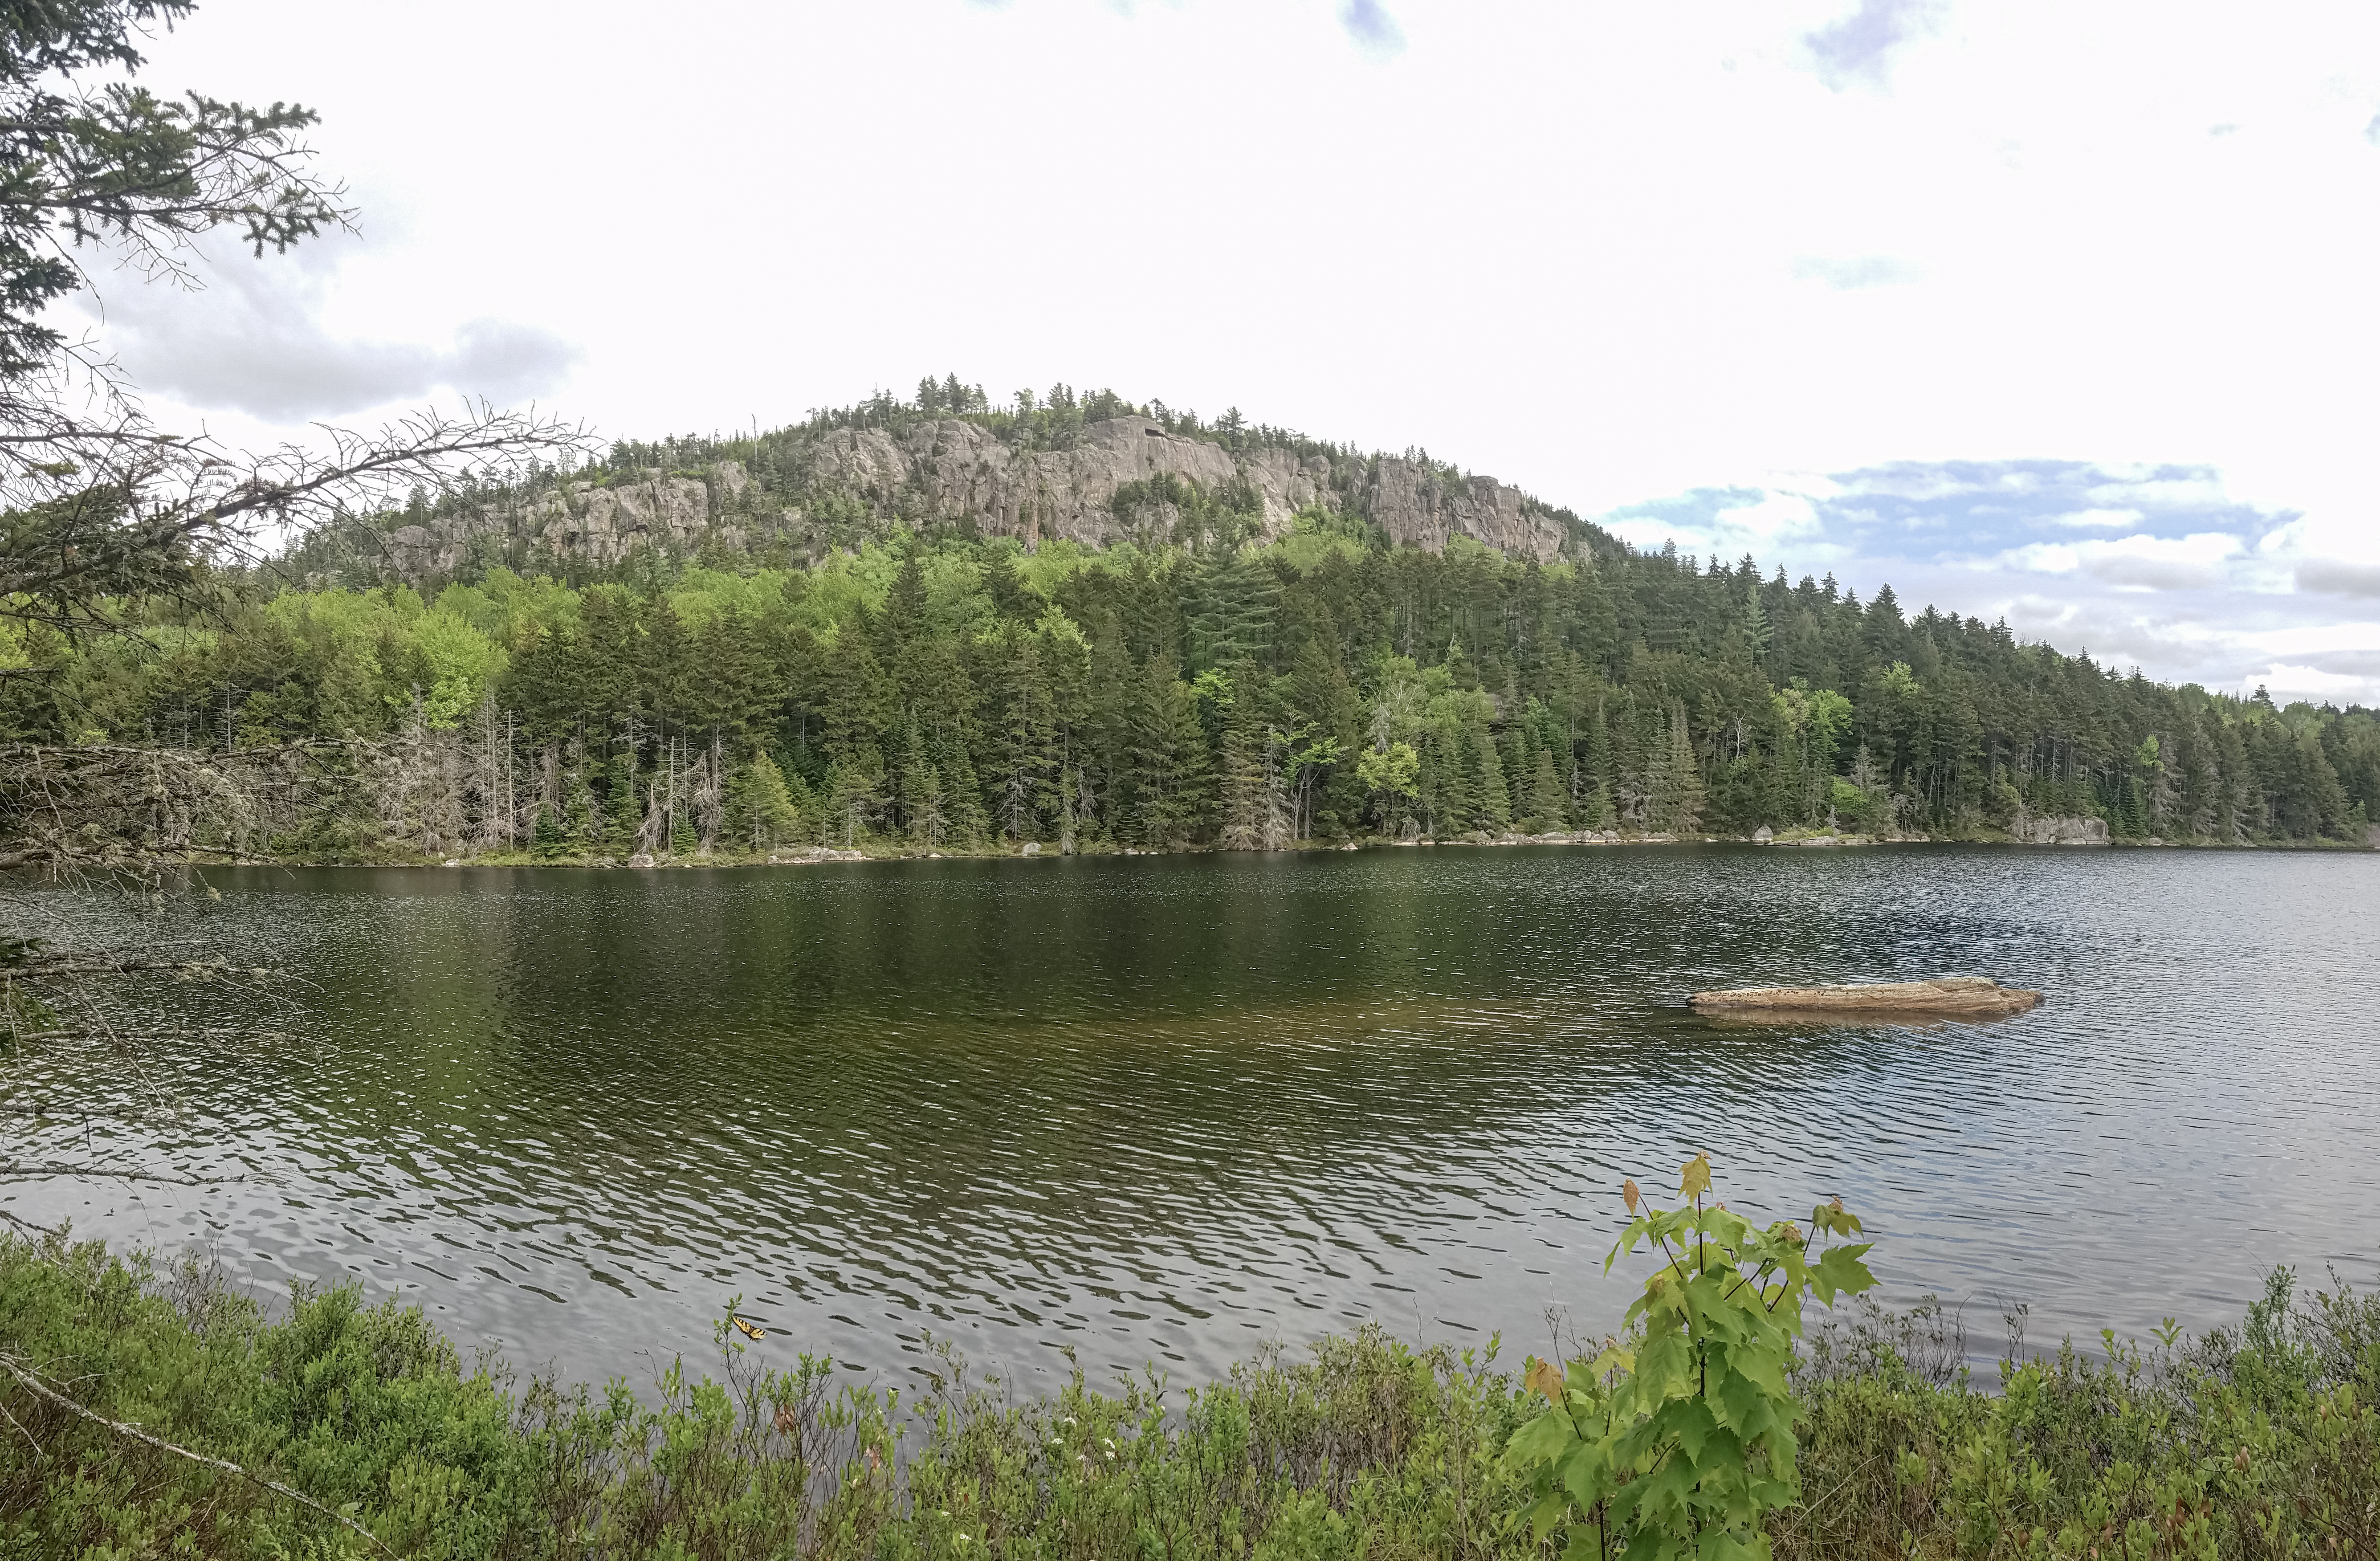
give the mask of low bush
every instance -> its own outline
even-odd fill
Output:
[[[1100,1392],[1078,1374],[1057,1395],[1019,1403],[951,1358],[915,1394],[850,1386],[819,1359],[771,1371],[722,1322],[715,1378],[670,1370],[648,1395],[518,1382],[458,1354],[415,1310],[366,1306],[352,1288],[300,1293],[273,1316],[191,1266],[169,1270],[56,1240],[0,1240],[0,1555],[107,1557],[1541,1557],[1593,1555],[1598,1531],[1621,1535],[1613,1555],[1766,1553],[1782,1558],[2374,1557],[2380,1529],[2380,1305],[2342,1287],[2308,1296],[2279,1271],[2239,1327],[2024,1360],[2013,1345],[1996,1373],[1970,1374],[1963,1335],[1939,1307],[1818,1315],[1787,1379],[1795,1481],[1753,1533],[1733,1503],[1697,1537],[1692,1492],[1644,1536],[1530,1519],[1547,1494],[1513,1433],[1545,1415],[1561,1364],[1507,1373],[1488,1352],[1409,1349],[1372,1330],[1323,1341],[1299,1360],[1269,1350],[1195,1392],[1147,1377]],[[1674,1440],[1687,1400],[1665,1388],[1659,1410]],[[1755,1450],[1753,1472],[1782,1478],[1782,1462]]]

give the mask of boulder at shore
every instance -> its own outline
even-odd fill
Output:
[[[2000,1017],[2030,1010],[2043,999],[2040,991],[2003,987],[1986,977],[1949,976],[1917,982],[1810,986],[1768,986],[1700,992],[1689,998],[1691,1008],[1701,1013],[1744,1015],[1770,1012],[1804,1014],[1820,1011],[1972,1017]]]

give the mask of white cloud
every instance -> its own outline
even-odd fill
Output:
[[[2140,509],[2093,509],[2070,513],[2054,517],[2053,524],[2070,528],[2113,529],[2137,525],[2145,518]]]
[[[1588,514],[1624,510],[1622,535],[1774,561],[1989,618],[2002,611],[2138,654],[2153,673],[2232,681],[2252,655],[2226,635],[2342,616],[2380,536],[2380,468],[2362,433],[2380,421],[2380,207],[2370,200],[2380,8],[2318,5],[2257,13],[2109,0],[2079,30],[2069,8],[1838,0],[1640,7],[1443,0],[1008,1],[890,0],[860,7],[714,0],[704,18],[733,50],[646,49],[649,10],[589,0],[559,30],[538,8],[419,0],[406,29],[297,0],[241,0],[157,39],[151,84],[320,105],[327,165],[361,192],[370,243],[317,277],[296,325],[265,310],[201,331],[115,309],[128,359],[193,399],[258,407],[260,423],[429,380],[556,372],[552,341],[464,339],[464,321],[516,321],[579,351],[558,404],[613,435],[771,424],[945,370],[990,386],[1098,384],[1388,449],[1418,444]],[[2011,549],[2220,532],[2253,551],[2215,563],[2193,557],[2077,555],[2058,574],[1994,563]],[[2136,524],[2046,525],[2095,511],[2140,513]],[[784,60],[833,61],[785,90]],[[1775,473],[1839,473],[1840,493]]]
[[[196,289],[122,270],[104,274],[97,290],[73,301],[103,321],[108,341],[137,384],[201,411],[230,409],[278,423],[309,420],[415,400],[442,388],[504,403],[538,396],[559,381],[577,354],[552,331],[497,319],[464,319],[439,345],[376,339],[340,333],[326,320],[326,302],[349,248],[325,241],[259,259],[225,243],[202,246],[191,269]]]
[[[2357,598],[2380,599],[2380,564],[2361,563],[2325,558],[2309,558],[2296,564],[2293,574],[2294,582],[2300,590]]]
[[[1378,0],[1343,0],[1338,10],[1342,26],[1361,49],[1376,58],[1393,58],[1405,50],[1405,38],[1395,19]]]
[[[2219,533],[2201,533],[2180,538],[2161,538],[2140,534],[2121,538],[2083,540],[2070,543],[2034,543],[2006,551],[1990,562],[1995,566],[2049,575],[2082,574],[2107,584],[2129,589],[2152,590],[2204,589],[2222,583],[2224,562],[2244,551],[2238,538]]]
[[[1803,35],[1802,42],[1819,76],[1836,91],[1856,82],[1879,88],[1887,85],[1893,65],[1909,45],[1931,34],[1938,24],[1940,6],[1932,0],[1859,0],[1850,12]]]
[[[1717,535],[1739,537],[1745,544],[1765,546],[1783,538],[1814,534],[1821,529],[1815,509],[1805,495],[1788,492],[1770,492],[1753,502],[1718,511]]]
[[[1788,269],[1796,281],[1816,281],[1834,290],[1851,291],[1915,283],[1923,278],[1923,269],[1909,260],[1888,255],[1871,255],[1834,258],[1812,255],[1794,256]]]
[[[2252,681],[2266,687],[2277,700],[2303,699],[2312,702],[2351,702],[2369,697],[2368,689],[2373,678],[2369,675],[2328,671],[2321,668],[2276,660],[2262,670]]]

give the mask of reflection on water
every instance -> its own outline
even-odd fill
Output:
[[[1156,1361],[1204,1378],[1269,1337],[1296,1340],[1373,1318],[1409,1337],[1540,1340],[1548,1304],[1592,1328],[1615,1320],[1632,1285],[1599,1277],[1626,1174],[1652,1185],[1694,1148],[1711,1151],[1730,1205],[1784,1216],[1836,1192],[1866,1216],[1891,1290],[1964,1298],[1980,1340],[2009,1301],[2030,1302],[2034,1337],[2233,1318],[2267,1263],[2370,1274],[2380,1165],[2367,1131],[2376,1034],[2365,968],[2380,927],[2380,858],[1909,848],[1829,854],[1683,848],[1398,851],[1305,856],[899,863],[633,874],[564,869],[262,872],[222,876],[203,930],[303,976],[290,1036],[259,1045],[174,1042],[160,1067],[194,1108],[182,1123],[55,1122],[30,1158],[83,1148],[162,1170],[248,1179],[210,1189],[62,1180],[7,1188],[16,1215],[169,1249],[195,1240],[260,1284],[348,1277],[426,1305],[452,1333],[577,1375],[642,1374],[639,1353],[698,1348],[730,1293],[781,1328],[769,1345],[897,1371],[928,1330],[1028,1373],[1056,1371],[1062,1343],[1096,1366]],[[2046,989],[2044,1009],[1993,1025],[1718,1025],[1681,1006],[1699,987],[1912,976],[1949,971]]]

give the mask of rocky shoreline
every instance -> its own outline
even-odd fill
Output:
[[[1390,839],[1368,837],[1333,841],[1302,841],[1278,849],[1281,852],[1308,853],[1389,849],[1543,846],[1753,845],[1775,849],[1832,849],[1922,844],[1973,845],[2049,849],[2082,846],[2228,851],[2380,851],[2380,841],[2265,842],[2114,839],[2100,819],[2091,831],[2037,829],[2022,835],[2008,832],[1959,836],[1912,834],[1870,835],[1797,830],[1779,834],[1764,828],[1750,837],[1593,830]],[[692,867],[805,866],[845,861],[1055,859],[1068,855],[1129,857],[1220,853],[1224,848],[1209,845],[1161,848],[1087,844],[1068,853],[1053,842],[1030,841],[990,850],[840,847],[810,845],[779,847],[764,853],[603,856],[537,858],[516,852],[466,858],[341,860],[276,857],[242,865],[378,867],[550,866],[650,870]]]

